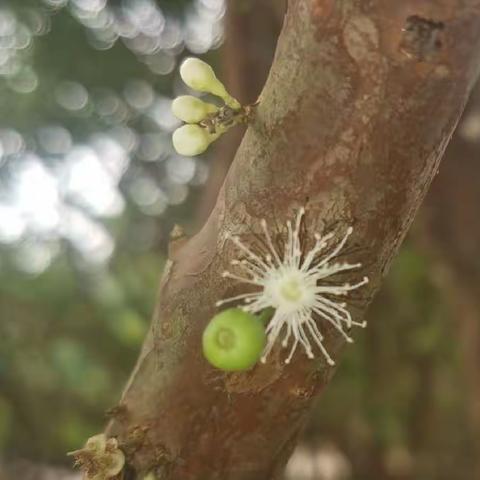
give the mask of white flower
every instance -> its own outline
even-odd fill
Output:
[[[291,221],[287,222],[287,238],[282,253],[276,248],[268,231],[266,221],[262,219],[261,224],[266,243],[260,242],[248,248],[237,236],[228,236],[245,255],[241,260],[232,260],[232,264],[243,270],[245,277],[226,271],[223,276],[256,286],[258,290],[252,293],[246,293],[217,302],[217,306],[234,301],[243,301],[242,309],[256,314],[271,306],[276,310],[267,327],[268,341],[261,360],[264,364],[281,332],[285,332],[282,342],[282,347],[286,347],[293,336],[291,350],[285,362],[289,364],[297,347],[301,343],[309,359],[314,357],[311,340],[316,344],[330,365],[335,363],[323,345],[324,338],[321,332],[319,323],[324,321],[330,323],[350,343],[354,342],[345,329],[349,330],[352,326],[365,327],[367,322],[357,322],[353,320],[345,302],[341,302],[335,297],[341,297],[369,282],[367,276],[355,283],[346,283],[334,284],[330,278],[337,273],[350,271],[361,267],[360,263],[354,264],[336,261],[353,230],[350,226],[342,239],[335,244],[333,232],[325,235],[315,234],[315,243],[309,251],[303,251],[300,231],[305,211],[303,207],[298,212],[293,227]]]

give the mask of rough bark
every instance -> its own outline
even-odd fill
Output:
[[[262,217],[266,217],[272,229],[289,218],[298,206],[307,206],[307,236],[333,225],[343,232],[348,224],[354,227],[351,244],[357,247],[348,260],[361,261],[371,281],[361,298],[349,299],[356,318],[361,318],[372,295],[376,291],[427,190],[477,74],[480,33],[480,0],[395,1],[373,0],[291,0],[272,68],[261,97],[256,119],[248,129],[230,169],[214,209],[203,229],[185,244],[175,246],[160,289],[160,295],[152,326],[136,367],[109,426],[109,434],[117,436],[126,453],[132,474],[153,470],[161,480],[264,480],[278,477],[315,398],[327,384],[334,372],[321,358],[311,362],[298,353],[291,365],[282,364],[283,352],[275,351],[267,364],[241,374],[225,374],[210,367],[202,357],[200,344],[202,331],[215,311],[214,302],[228,294],[241,293],[242,287],[219,276],[237,252],[225,238],[226,231],[240,234],[247,243]],[[344,343],[335,332],[326,331],[327,347],[337,359]]]

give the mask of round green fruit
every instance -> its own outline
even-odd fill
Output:
[[[223,311],[214,316],[204,331],[202,340],[204,357],[214,366],[225,371],[238,371],[247,370],[254,366],[260,358],[266,343],[266,335],[263,323],[254,315],[237,308],[232,308]]]

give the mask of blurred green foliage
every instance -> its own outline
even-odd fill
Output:
[[[169,216],[145,215],[128,195],[129,181],[145,174],[167,188],[164,166],[161,161],[146,163],[133,154],[120,186],[126,205],[121,215],[111,218],[92,215],[87,209],[81,211],[103,226],[115,240],[116,252],[108,263],[92,264],[80,255],[73,243],[64,238],[53,238],[50,232],[28,232],[15,242],[3,244],[0,234],[0,456],[66,463],[65,452],[79,447],[90,436],[100,430],[106,421],[105,411],[116,403],[133,365],[148,327],[164,259],[165,234],[171,227],[173,220]],[[162,76],[148,68],[141,53],[128,48],[120,37],[109,48],[97,49],[87,40],[96,30],[87,28],[82,19],[95,19],[94,13],[81,10],[79,5],[95,7],[103,2],[21,1],[0,2],[0,52],[8,69],[0,70],[0,131],[15,131],[25,144],[9,156],[5,146],[6,137],[0,136],[0,203],[10,201],[7,183],[15,180],[15,168],[26,150],[36,152],[49,171],[54,172],[65,158],[42,151],[38,143],[38,130],[47,125],[58,125],[65,129],[76,143],[87,142],[91,135],[119,126],[131,128],[128,133],[141,137],[146,132],[168,139],[168,132],[162,132],[159,124],[141,111],[137,111],[122,98],[129,80],[143,81],[160,100],[171,93],[175,75],[172,67]],[[18,261],[32,242],[55,243],[53,261],[37,271],[18,268]],[[75,111],[62,108],[55,96],[56,89],[64,81],[73,81],[87,89],[90,98],[84,108]],[[166,20],[181,24],[191,1],[163,0],[157,4]],[[116,119],[98,114],[95,94],[106,92],[126,111],[125,116]],[[34,71],[39,84],[29,91],[17,90],[16,85],[26,68]],[[187,197],[186,205],[173,205],[175,222],[189,221],[193,196]],[[137,2],[141,8],[153,8],[154,2]],[[108,2],[109,9],[121,8],[122,2]],[[177,47],[169,54],[173,60],[183,50]],[[25,42],[25,48],[16,46],[20,39]],[[135,2],[123,2],[129,9]]]
[[[65,452],[82,444],[84,440],[99,430],[105,421],[104,412],[117,401],[147,329],[155,298],[155,292],[162,266],[161,256],[152,253],[133,257],[120,254],[115,258],[110,272],[75,272],[64,259],[59,259],[44,274],[29,278],[15,270],[3,271],[0,277],[0,421],[0,443],[5,450],[30,458],[64,461]]]
[[[459,354],[458,334],[452,321],[452,313],[433,277],[433,266],[423,253],[407,242],[396,259],[381,291],[368,312],[369,327],[359,334],[353,348],[348,348],[334,379],[326,390],[307,430],[307,436],[314,441],[335,439],[354,466],[355,480],[368,480],[372,478],[467,479],[475,467],[475,432],[469,422],[468,405],[469,392]]]

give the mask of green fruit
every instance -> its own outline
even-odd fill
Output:
[[[223,311],[214,316],[204,331],[202,340],[204,357],[214,366],[225,371],[238,371],[250,369],[260,358],[266,343],[266,334],[262,322],[254,315],[243,311],[237,308],[232,308]]]

